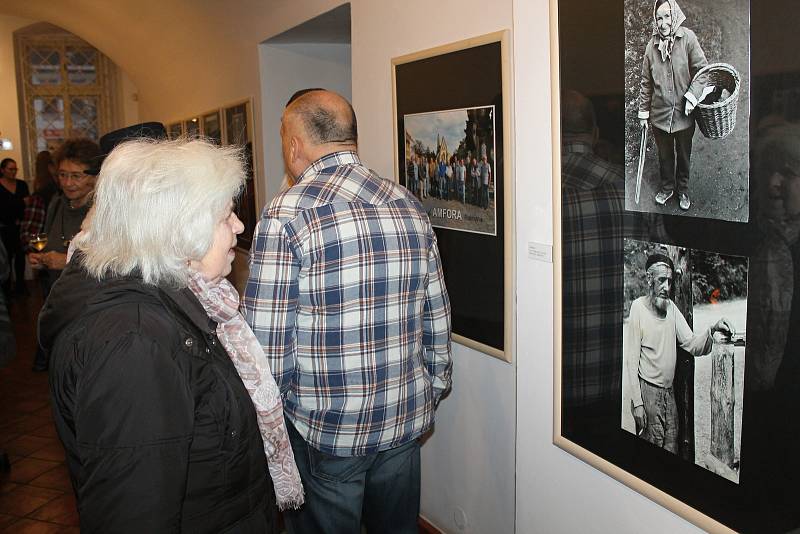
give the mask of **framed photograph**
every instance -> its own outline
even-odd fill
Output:
[[[552,17],[555,305],[554,444],[710,532],[786,532],[800,529],[800,460],[794,447],[800,436],[800,420],[789,413],[800,393],[800,224],[800,54],[776,54],[775,42],[792,42],[800,7],[730,1],[689,0],[615,1],[550,0]],[[656,99],[671,99],[674,131],[688,116],[692,137],[664,145]],[[683,52],[699,68],[681,74]],[[688,175],[688,206],[680,206]],[[670,77],[662,77],[664,64],[671,63]],[[697,98],[691,84],[702,80]]]
[[[218,145],[222,145],[222,126],[220,118],[220,111],[214,111],[201,116],[201,131],[203,136]]]
[[[235,211],[246,229],[238,237],[238,247],[249,251],[257,219],[255,177],[255,164],[253,150],[252,102],[248,100],[225,108],[223,112],[224,120],[224,130],[223,134],[224,144],[242,146],[244,151],[246,160],[246,179],[245,186],[236,204]]]
[[[749,217],[749,131],[750,109],[749,0],[731,0],[721,14],[712,0],[684,0],[679,3],[667,2],[654,9],[652,1],[625,0],[624,5],[625,134],[626,208],[632,210],[747,222]]]
[[[185,133],[188,138],[193,139],[200,137],[200,123],[198,117],[194,117],[187,120],[184,124]]]
[[[182,136],[184,132],[183,125],[182,121],[168,124],[166,128],[169,139],[176,139]]]
[[[398,181],[417,197],[427,212],[436,233],[452,310],[453,340],[510,362],[513,352],[513,171],[511,149],[511,107],[508,53],[508,32],[499,32],[393,59],[393,105],[395,121],[395,168]]]
[[[404,115],[405,156],[405,184],[424,205],[434,227],[492,235],[497,235],[495,196],[495,152],[494,127],[495,107],[491,106]]]

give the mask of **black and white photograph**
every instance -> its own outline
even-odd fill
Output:
[[[198,117],[193,117],[185,122],[185,133],[188,138],[194,139],[200,137],[200,125]]]
[[[255,172],[253,153],[251,102],[244,102],[224,109],[226,145],[236,145],[242,147],[245,160],[245,185],[235,203],[234,210],[246,229],[237,236],[237,245],[246,251],[250,248],[252,236],[255,229],[257,212],[256,207]]]
[[[624,0],[625,52],[625,160],[626,206],[629,210],[742,222],[749,221],[749,180],[750,65],[749,0]]]
[[[622,428],[667,451],[675,454],[735,483],[739,482],[746,335],[748,263],[747,258],[630,239],[625,239],[624,288]]]
[[[183,125],[180,121],[175,123],[167,124],[167,130],[169,139],[177,139],[183,135]]]
[[[216,111],[202,116],[202,131],[205,138],[217,145],[221,145],[222,139],[222,131],[219,111]]]
[[[494,106],[480,107],[404,115],[405,135],[405,176],[400,180],[424,205],[433,226],[483,234],[496,235],[495,182],[495,139]]]

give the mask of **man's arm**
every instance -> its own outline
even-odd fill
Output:
[[[642,406],[643,402],[642,398],[638,372],[639,364],[639,360],[641,356],[641,346],[642,334],[638,308],[635,304],[631,306],[628,322],[625,329],[624,348],[627,365],[626,369],[629,385],[631,398],[633,407]]]
[[[709,328],[700,333],[695,335],[681,312],[674,303],[671,303],[675,313],[676,319],[676,327],[678,343],[684,349],[695,357],[707,354],[711,351],[713,344],[712,329]]]
[[[451,355],[451,319],[449,298],[444,282],[436,238],[434,233],[428,257],[429,276],[423,313],[423,335],[422,340],[424,353],[423,357],[426,368],[433,380],[433,386],[436,404],[442,394],[451,387],[452,362]]]
[[[300,268],[300,264],[291,246],[284,228],[278,220],[268,217],[261,220],[256,228],[251,250],[249,276],[242,302],[242,312],[251,327],[262,347],[276,382],[281,392],[285,393],[291,385],[295,369],[295,328],[298,287],[297,279]]]
[[[641,349],[642,333],[638,306],[635,301],[630,310],[628,323],[626,329],[624,342],[625,360],[627,364],[626,373],[628,381],[631,403],[630,409],[635,421],[635,431],[638,436],[647,426],[647,416],[644,408],[638,372]]]

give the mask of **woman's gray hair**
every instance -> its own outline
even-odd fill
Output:
[[[189,260],[200,260],[212,246],[215,226],[226,216],[229,204],[244,185],[244,167],[241,149],[233,147],[218,147],[204,140],[156,140],[140,139],[125,142],[116,147],[104,161],[97,183],[93,206],[83,225],[83,231],[75,240],[75,245],[83,254],[83,265],[90,274],[99,279],[111,276],[140,275],[146,284],[182,287],[186,285]]]

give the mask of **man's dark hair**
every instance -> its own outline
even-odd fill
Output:
[[[302,89],[295,92],[286,103],[285,107],[287,107],[300,97],[308,93],[316,91],[324,91],[324,88],[305,88],[307,89]]]
[[[8,164],[8,163],[16,161],[12,158],[4,158],[0,164],[0,169],[5,169]]]
[[[594,110],[591,101],[579,92],[572,90],[563,90],[561,97],[561,123],[562,133],[573,134],[589,134],[593,133],[596,126],[596,120]]]
[[[90,166],[94,164],[101,153],[99,145],[93,141],[87,138],[67,139],[57,151],[55,155],[56,164],[58,165],[63,161],[73,161],[85,165]]]
[[[346,112],[337,114],[338,108],[323,105],[311,98],[300,100],[293,108],[301,119],[306,132],[313,142],[317,144],[338,143],[357,143],[357,121],[353,106],[345,99],[341,99],[346,105]],[[306,90],[305,94],[320,90],[318,89]]]

